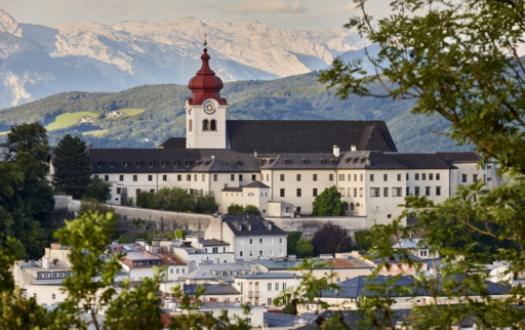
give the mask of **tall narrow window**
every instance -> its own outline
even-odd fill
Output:
[[[203,119],[202,126],[202,131],[208,131],[209,129],[209,122],[206,118],[204,121]]]
[[[192,132],[193,125],[192,122],[191,118],[188,122],[188,131],[191,132]]]
[[[216,120],[214,119],[213,118],[210,122],[210,130],[212,131],[216,131],[217,129],[216,124]]]

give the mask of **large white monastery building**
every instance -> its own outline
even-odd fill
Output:
[[[311,214],[313,200],[327,188],[335,186],[349,206],[348,216],[367,217],[368,223],[388,223],[401,213],[405,195],[424,195],[436,202],[444,200],[456,191],[459,186],[482,180],[490,187],[499,184],[494,164],[479,165],[480,158],[474,153],[467,152],[427,153],[399,153],[388,129],[383,121],[323,121],[227,120],[228,102],[219,95],[224,84],[210,68],[208,51],[204,49],[201,57],[202,66],[188,84],[191,94],[186,103],[186,137],[169,139],[158,148],[150,149],[93,149],[89,150],[93,173],[111,183],[111,203],[120,204],[123,199],[136,200],[137,194],[146,191],[156,191],[165,187],[177,187],[213,196],[223,214],[231,204],[254,205],[267,217],[287,217]]]

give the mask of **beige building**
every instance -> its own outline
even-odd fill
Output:
[[[119,204],[125,201],[135,201],[141,192],[154,192],[166,187],[176,187],[202,195],[212,195],[219,206],[219,212],[225,213],[230,205],[255,206],[267,217],[310,216],[314,199],[327,188],[335,187],[348,205],[347,216],[365,218],[367,225],[391,223],[403,210],[404,198],[408,195],[426,196],[433,201],[440,202],[455,193],[459,186],[483,180],[489,188],[499,183],[494,163],[481,165],[479,157],[472,152],[446,153],[399,153],[387,127],[383,121],[227,120],[228,103],[220,94],[222,82],[210,68],[210,58],[205,49],[202,55],[202,67],[188,84],[191,93],[185,105],[186,137],[169,139],[158,148],[144,149],[93,149],[89,150],[93,175],[100,177],[111,184],[111,197],[108,203]]]

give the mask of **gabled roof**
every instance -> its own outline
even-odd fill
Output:
[[[195,295],[198,287],[202,287],[204,290],[204,295],[240,295],[240,292],[234,287],[230,284],[190,284],[185,284],[183,287],[184,294],[189,295]]]
[[[225,172],[258,172],[260,164],[259,161],[250,154],[245,154],[225,149],[149,149],[125,148],[123,149],[89,149],[89,154],[93,173],[163,173],[212,172],[218,173]]]
[[[477,153],[473,152],[438,152],[436,154],[446,161],[450,163],[475,163],[480,162],[481,158]]]
[[[256,215],[245,214],[243,215],[226,215],[223,219],[224,223],[228,226],[235,236],[252,236],[275,235],[286,235],[286,232],[279,228],[274,223]]]
[[[334,145],[338,146],[343,150],[351,150],[352,144],[359,150],[397,151],[396,146],[384,121],[349,121],[307,120],[228,120],[227,125],[228,139],[231,150],[250,153],[256,152],[261,153],[287,153],[291,152],[302,153],[331,152]]]
[[[231,187],[227,186],[222,189],[223,192],[242,192],[242,187]]]
[[[229,243],[225,242],[221,240],[215,239],[204,239],[200,241],[200,244],[203,244],[201,245],[207,247],[212,246],[229,246]]]
[[[235,277],[235,278],[242,279],[295,279],[300,277],[294,273],[284,272],[256,272],[258,273],[253,273],[243,274]]]
[[[159,146],[159,148],[166,149],[185,149],[186,147],[186,141],[185,137],[170,137]]]
[[[356,299],[360,297],[367,297],[376,296],[381,293],[370,289],[369,285],[374,286],[384,285],[388,287],[388,297],[423,296],[428,296],[432,294],[425,288],[418,285],[416,279],[411,276],[401,276],[395,279],[391,276],[386,276],[380,275],[375,277],[361,275],[339,283],[340,290],[325,290],[322,294],[323,297],[344,298]],[[488,295],[502,295],[507,294],[510,290],[510,286],[495,283],[487,281],[485,283]],[[394,290],[396,289],[407,288],[411,288],[410,292],[406,290]],[[479,293],[470,292],[466,295],[479,295]],[[439,283],[439,289],[441,292],[441,283]]]
[[[257,180],[255,181],[253,181],[241,187],[244,188],[270,188],[270,187],[263,183]]]

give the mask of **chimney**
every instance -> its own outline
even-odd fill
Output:
[[[357,151],[357,149],[356,145],[352,144],[351,146],[351,150],[349,151]]]
[[[258,157],[258,152],[256,151],[253,152],[253,157],[256,158]]]
[[[333,155],[336,157],[340,157],[340,149],[337,145],[333,145]]]

